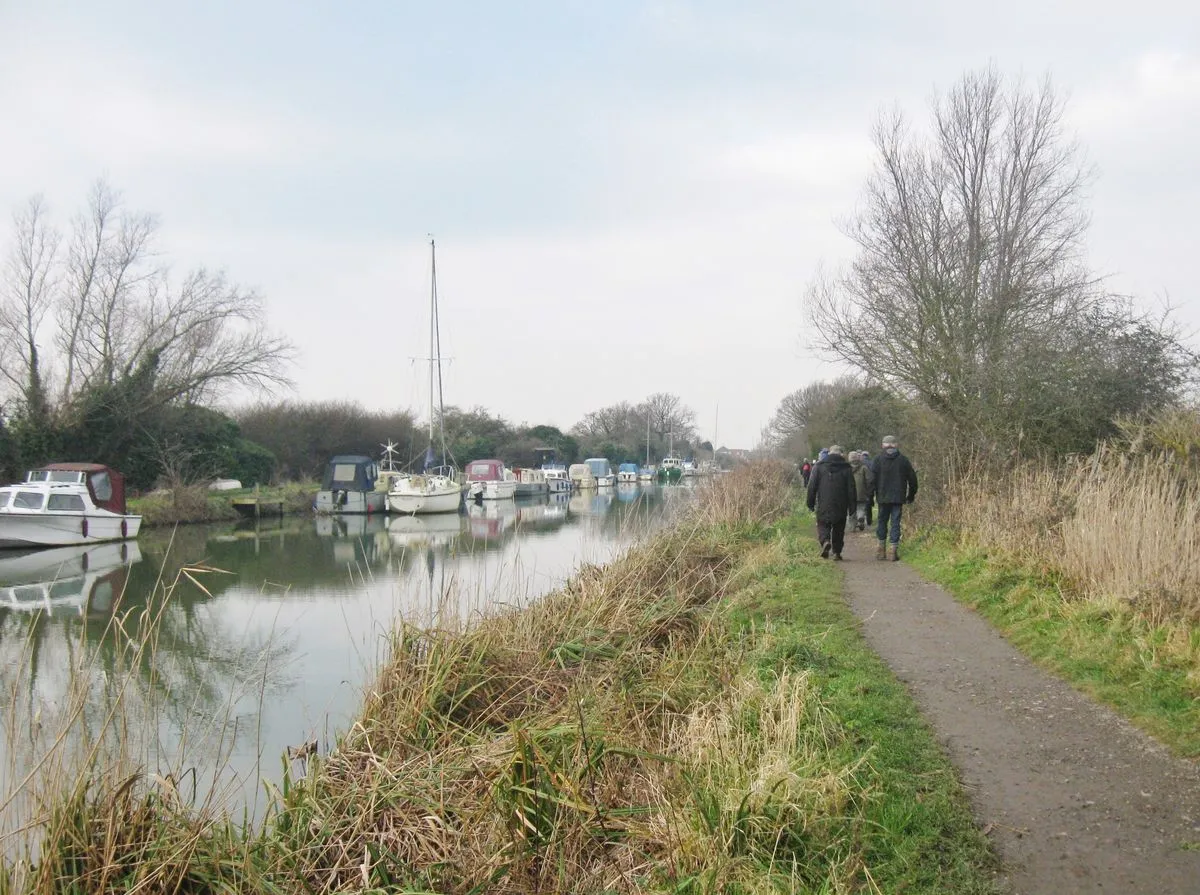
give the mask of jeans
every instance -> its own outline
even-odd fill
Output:
[[[832,552],[836,555],[840,555],[843,549],[846,524],[847,519],[843,518],[835,522],[823,522],[818,520],[817,524],[818,540],[823,546],[827,541],[832,543]]]
[[[877,506],[879,510],[876,534],[879,541],[890,540],[890,544],[898,544],[901,537],[901,520],[904,504],[900,503],[881,503]],[[890,521],[890,533],[889,530],[889,519]]]

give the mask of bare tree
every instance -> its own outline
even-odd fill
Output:
[[[778,445],[791,441],[798,443],[803,439],[796,439],[813,424],[815,415],[835,403],[839,398],[862,387],[862,383],[856,376],[848,375],[832,381],[819,380],[794,391],[783,398],[761,437],[764,443]]]
[[[574,428],[575,433],[582,437],[595,439],[626,440],[632,434],[636,435],[639,428],[634,406],[625,401],[587,413]]]
[[[639,415],[649,419],[651,431],[661,440],[673,435],[677,441],[689,439],[695,434],[695,411],[684,404],[679,396],[669,393],[659,393],[651,394],[639,407]]]
[[[997,409],[1009,408],[1024,387],[1021,376],[1032,348],[1064,348],[1080,320],[1107,306],[1108,298],[1082,264],[1082,241],[1088,221],[1082,206],[1088,174],[1079,149],[1064,133],[1062,104],[1047,80],[1033,90],[1020,83],[1006,85],[994,69],[967,75],[934,105],[932,133],[927,141],[913,137],[900,113],[882,117],[873,132],[879,164],[867,187],[863,209],[845,228],[858,248],[858,257],[844,275],[819,278],[807,292],[809,310],[821,348],[897,391],[918,397],[954,422],[981,430],[1014,422]]]
[[[41,418],[47,410],[42,359],[38,344],[40,328],[53,303],[60,234],[49,222],[41,195],[30,198],[25,207],[13,215],[15,239],[6,262],[3,301],[0,305],[0,335],[7,355],[16,355],[16,363],[5,362],[2,366],[3,374],[22,394],[26,411]]]

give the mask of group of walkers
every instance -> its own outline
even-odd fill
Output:
[[[805,458],[800,468],[807,492],[807,506],[817,516],[817,531],[823,557],[841,561],[847,524],[852,523],[855,531],[865,531],[872,523],[872,508],[878,506],[876,560],[899,560],[898,546],[901,536],[901,521],[904,505],[913,503],[918,489],[917,475],[910,461],[899,450],[898,438],[889,435],[882,439],[880,454],[873,459],[867,451],[851,451],[847,458],[839,444],[821,450],[815,463]]]

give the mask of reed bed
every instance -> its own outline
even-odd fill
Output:
[[[806,671],[749,674],[744,659],[770,632],[736,633],[721,605],[734,589],[753,588],[758,569],[788,560],[782,541],[763,537],[767,525],[787,513],[793,500],[784,466],[764,463],[717,478],[678,523],[603,567],[585,566],[563,589],[530,606],[433,631],[400,624],[391,636],[389,655],[365,695],[360,718],[329,747],[286,763],[266,817],[252,828],[225,815],[212,799],[189,796],[178,771],[162,774],[92,749],[88,759],[41,791],[36,844],[1,866],[0,892],[567,892],[872,891],[852,831],[861,757],[848,752]]]
[[[1031,462],[1003,472],[974,471],[951,482],[940,518],[959,538],[956,562],[976,566],[967,589],[1033,652],[1185,754],[1197,754],[1200,709],[1200,421],[1183,413],[1126,430],[1125,437],[1088,455],[1054,462]]]

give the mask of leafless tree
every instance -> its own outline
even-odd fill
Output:
[[[5,361],[2,366],[3,374],[22,396],[27,411],[41,416],[46,409],[43,362],[38,343],[41,325],[53,304],[60,234],[49,222],[42,196],[34,196],[13,217],[15,238],[5,265],[3,300],[0,304],[0,335],[6,356],[15,358],[15,362]]]
[[[812,425],[815,415],[836,402],[838,398],[861,387],[862,383],[858,377],[848,374],[832,381],[820,380],[796,390],[784,397],[761,437],[764,443],[778,445],[786,441],[792,441]]]
[[[695,433],[695,413],[693,409],[683,404],[682,399],[675,394],[659,392],[651,395],[639,406],[639,415],[649,419],[651,431],[661,440],[673,434],[676,440],[690,439]]]
[[[619,441],[630,437],[638,431],[638,422],[635,416],[635,407],[627,401],[612,405],[587,413],[572,430],[580,437],[595,439],[607,439]]]
[[[861,210],[844,229],[858,247],[858,257],[843,275],[821,277],[808,289],[807,302],[820,348],[897,391],[918,397],[953,422],[984,429],[997,408],[1008,407],[1022,388],[1022,367],[1037,346],[1062,346],[1078,322],[1106,306],[1108,299],[1082,262],[1082,241],[1088,220],[1082,204],[1089,177],[1078,147],[1064,133],[1063,105],[1047,79],[1033,89],[1021,83],[1006,84],[996,70],[969,74],[934,103],[932,132],[927,140],[913,136],[899,112],[880,118],[873,135],[879,159]]]

